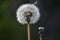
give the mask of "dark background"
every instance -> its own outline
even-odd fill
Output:
[[[38,1],[38,4],[36,5],[40,10],[41,16],[39,21],[35,24],[31,25],[31,40],[39,40],[39,35],[38,31],[39,33],[38,27],[42,26],[46,28],[45,29],[43,35],[43,40],[60,40],[60,0],[0,0],[0,40],[27,40],[27,36],[26,25],[19,24],[16,19],[16,11],[19,6],[26,3],[35,3],[33,2]]]

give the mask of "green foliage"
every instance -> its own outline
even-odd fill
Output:
[[[26,40],[27,37],[26,32],[26,26],[22,26],[22,25],[18,23],[15,16],[12,16],[13,13],[15,15],[16,14],[15,11],[10,12],[10,9],[9,8],[12,1],[8,0],[3,0],[5,1],[1,2],[0,7],[0,40]]]

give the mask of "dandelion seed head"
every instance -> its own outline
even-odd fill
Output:
[[[35,23],[39,20],[40,16],[40,13],[38,7],[33,4],[24,4],[22,5],[18,8],[16,13],[17,19],[18,22],[22,24],[27,24],[26,19],[25,21],[24,13],[30,11],[32,14],[32,18],[31,16],[30,21],[31,19],[30,24],[34,24]]]

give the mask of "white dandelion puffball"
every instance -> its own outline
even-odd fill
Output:
[[[40,16],[40,13],[38,7],[33,4],[24,4],[22,5],[18,8],[16,13],[17,19],[18,22],[22,24],[27,24],[27,22],[24,16],[24,13],[30,11],[32,13],[32,17],[30,17],[30,24],[33,24],[37,22]]]

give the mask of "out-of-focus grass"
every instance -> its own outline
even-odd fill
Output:
[[[0,5],[0,10],[4,10],[9,6],[9,2],[10,1],[7,0],[3,1]]]
[[[11,12],[9,11],[9,7],[11,2],[10,0],[5,0],[1,2],[1,4],[0,4],[0,40],[26,40],[26,37],[27,35],[26,35],[26,27],[25,26],[23,26],[17,22],[16,17],[14,18],[14,16],[11,16],[11,14],[13,14],[13,11]],[[15,13],[14,15],[15,15],[16,13],[14,12]],[[12,13],[10,14],[10,13]]]

